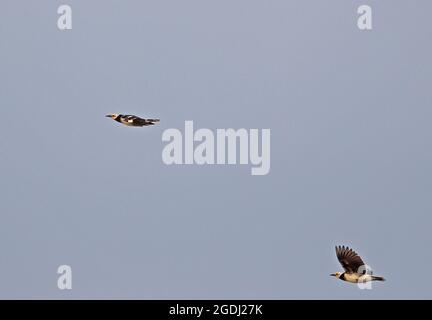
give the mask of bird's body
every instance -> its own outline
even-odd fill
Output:
[[[349,273],[343,272],[345,273],[339,273],[339,272],[335,274],[335,277],[341,280],[352,283],[361,283],[373,281],[385,281],[384,278],[367,274],[357,273]]]
[[[153,125],[161,120],[157,119],[145,119],[138,117],[134,115],[111,114],[105,116],[109,117],[118,122],[128,126],[139,127]]]
[[[330,275],[341,280],[352,283],[361,283],[373,281],[386,281],[383,277],[378,276],[374,276],[371,272],[367,270],[367,267],[361,258],[356,252],[349,248],[344,246],[336,246],[336,254],[338,259],[345,271],[344,273],[338,272]]]

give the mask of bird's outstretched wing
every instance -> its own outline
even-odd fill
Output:
[[[156,122],[160,120],[158,119],[145,119],[135,116],[128,116],[127,122],[132,123],[132,124],[138,126],[146,126],[153,125],[155,121]]]
[[[364,265],[365,265],[361,258],[356,252],[349,248],[344,246],[336,246],[336,254],[339,261],[346,272],[350,273],[354,273],[358,272],[359,268]]]
[[[156,119],[145,119],[132,115],[127,115],[123,116],[123,121],[127,124],[133,125],[136,126],[142,126],[153,125],[155,121],[156,122],[160,120]]]

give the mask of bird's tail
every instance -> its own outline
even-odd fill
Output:
[[[145,119],[149,122],[158,122],[161,120],[159,119]]]
[[[372,280],[375,281],[385,281],[385,278],[378,276],[372,276]]]

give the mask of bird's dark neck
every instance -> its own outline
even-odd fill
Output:
[[[113,119],[116,121],[121,122],[121,120],[120,120],[122,116],[121,114],[119,115],[115,118]]]
[[[345,280],[345,272],[341,274],[339,278],[339,279],[344,280]]]

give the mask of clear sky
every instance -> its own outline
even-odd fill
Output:
[[[313,298],[335,299],[432,298],[432,277],[412,277],[432,265],[431,235],[432,187],[432,89],[432,21],[432,1],[211,0],[121,1],[33,1],[1,0],[0,5],[0,104],[2,120],[0,127],[0,298]],[[250,176],[250,166],[166,166],[162,161],[162,132],[169,128],[183,129],[185,120],[193,120],[196,128],[271,128],[271,172],[265,176]],[[374,284],[373,290],[361,290],[328,275],[341,269],[333,250],[338,243],[352,246],[387,282]],[[152,128],[129,128],[104,117],[108,113],[127,113],[162,119]],[[373,8],[373,31],[360,31],[357,27],[357,6],[368,4]],[[68,3],[73,9],[73,30],[61,31],[57,28],[57,7]],[[73,271],[73,290],[57,289],[57,266],[69,264]]]

